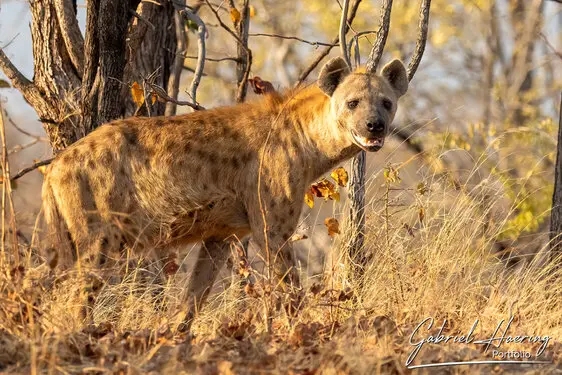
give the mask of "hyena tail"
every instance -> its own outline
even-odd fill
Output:
[[[67,269],[71,267],[75,260],[75,246],[71,239],[69,231],[65,221],[60,212],[52,187],[47,177],[43,183],[42,194],[42,207],[47,227],[47,245],[44,250],[44,254],[48,265],[52,268],[58,267],[62,269]]]

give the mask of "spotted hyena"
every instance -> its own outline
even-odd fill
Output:
[[[51,234],[55,235],[59,266],[68,267],[77,261],[83,264],[100,261],[108,252],[126,246],[133,249],[153,249],[163,257],[171,247],[201,241],[202,246],[189,283],[189,298],[185,326],[189,327],[194,311],[201,306],[229,253],[229,241],[250,235],[263,252],[270,255],[274,275],[298,286],[290,238],[297,225],[306,188],[320,176],[361,150],[376,151],[381,148],[395,114],[398,99],[408,90],[407,72],[400,61],[394,60],[383,68],[381,75],[350,71],[342,58],[333,58],[322,68],[317,85],[297,89],[284,94],[272,93],[255,102],[207,110],[171,117],[138,117],[119,120],[100,127],[62,152],[49,167],[43,187],[44,210]]]

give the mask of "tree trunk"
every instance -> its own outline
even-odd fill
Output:
[[[556,258],[559,263],[562,252],[562,93],[561,95],[560,106],[559,125],[558,134],[557,153],[555,169],[555,175],[553,199],[552,205],[550,230],[551,242],[551,259],[554,260]]]
[[[367,264],[366,254],[363,250],[364,240],[365,216],[365,189],[366,155],[365,151],[361,151],[357,156],[352,159],[351,166],[351,177],[349,187],[350,213],[349,218],[350,240],[349,255],[353,263],[363,266]]]
[[[164,2],[160,5],[153,2],[110,0],[87,0],[86,38],[81,34],[76,17],[76,3],[72,0],[37,0],[30,3],[32,19],[31,27],[34,62],[34,76],[32,82],[23,76],[0,49],[0,67],[37,113],[42,122],[55,154],[103,124],[116,118],[133,115],[137,109],[131,98],[130,89],[133,82],[141,84],[146,80],[167,90],[170,74],[174,64],[176,47],[176,29],[174,21],[174,8],[171,2]],[[142,115],[164,115],[165,103],[156,102],[149,113],[146,109]]]

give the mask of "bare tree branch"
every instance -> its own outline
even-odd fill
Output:
[[[424,52],[427,39],[428,32],[429,16],[430,12],[431,0],[422,0],[420,7],[420,16],[418,30],[418,36],[414,53],[408,67],[408,79],[411,81],[421,61]]]
[[[73,4],[71,0],[54,0],[54,4],[59,22],[60,26],[60,30],[68,53],[73,64],[78,72],[80,77],[82,76],[84,67],[84,39],[80,30],[76,16]]]
[[[10,172],[10,167],[8,157],[6,141],[6,136],[2,113],[2,107],[0,104],[0,141],[2,148],[1,162],[2,172],[2,178],[3,182],[2,187],[2,224],[1,252],[0,265],[6,260],[4,227],[6,229],[5,222],[7,213],[6,208],[9,207],[10,222],[10,226],[12,230],[12,254],[15,259],[15,265],[19,266],[19,260],[18,239],[16,234],[17,228],[15,209],[12,197],[12,191],[9,174]]]
[[[366,65],[366,71],[375,73],[383,53],[390,26],[390,20],[393,0],[383,0],[381,11],[380,24],[377,34],[376,40],[370,52]]]
[[[24,94],[28,91],[33,89],[33,83],[29,80],[15,67],[1,48],[0,49],[0,68],[4,73],[10,80],[13,86],[19,90]]]
[[[290,40],[295,40],[314,46],[320,46],[333,47],[338,45],[338,43],[334,44],[322,42],[306,40],[295,36],[286,36],[277,34],[259,33],[250,33],[249,36],[263,37],[267,37],[283,39]]]
[[[187,48],[187,38],[184,25],[180,14],[176,13],[174,16],[176,39],[176,52],[174,62],[168,82],[168,96],[174,98],[178,98],[181,74],[183,70],[183,63],[185,58],[183,55]],[[177,104],[171,101],[166,102],[165,115],[168,116],[176,115]]]
[[[239,36],[223,22],[217,11],[208,0],[204,0],[214,14],[221,27],[229,33],[238,43],[238,47],[244,50],[246,54],[246,61],[244,75],[237,81],[239,82],[238,86],[237,99],[238,102],[243,101],[246,92],[247,82],[248,80],[252,62],[252,53],[247,44],[247,30],[245,35],[241,32]],[[241,17],[241,22],[249,23],[249,9],[247,0],[245,0],[244,8]],[[249,30],[249,25],[244,27]],[[241,54],[239,50],[239,59]],[[240,37],[244,37],[244,39]]]
[[[208,6],[214,14],[221,27],[231,35],[238,43],[249,51],[247,47],[244,46],[244,43],[234,31],[227,25],[223,22],[218,12],[212,5],[209,1],[210,0],[205,0]]]
[[[558,58],[562,59],[562,52],[558,51],[550,42],[547,38],[545,34],[541,32],[540,35],[543,40],[547,46],[554,54],[558,56]]]
[[[206,59],[205,60],[209,62],[218,62],[229,61],[238,62],[241,60],[240,59],[236,57],[232,57],[214,58],[206,57]],[[190,56],[182,55],[183,58],[188,59],[198,59],[198,56]]]
[[[14,181],[20,178],[26,174],[42,166],[44,166],[49,164],[56,158],[51,158],[49,159],[43,160],[35,163],[32,165],[21,170],[15,175],[10,178],[11,181]]]
[[[304,82],[310,74],[319,64],[330,52],[333,47],[338,45],[339,39],[339,35],[332,40],[331,46],[326,46],[323,50],[319,52],[312,62],[300,73],[296,83],[294,87],[298,86]],[[349,29],[349,26],[353,21],[357,13],[357,10],[362,0],[355,0],[351,8],[351,10],[347,20],[346,27],[346,33]]]
[[[344,0],[344,4],[343,4],[340,22],[339,35],[339,39],[340,51],[344,59],[349,67],[352,67],[351,62],[349,56],[349,52],[347,48],[346,38],[347,30],[347,19],[349,4],[349,0]]]
[[[238,55],[238,60],[236,68],[237,72],[237,89],[236,100],[239,104],[244,101],[247,93],[247,87],[252,61],[252,54],[248,47],[248,43],[250,22],[249,0],[244,0],[241,14],[241,18],[237,26],[238,37],[242,43],[237,45]]]
[[[185,9],[180,11],[180,14],[185,18],[197,24],[198,28],[197,34],[198,36],[198,57],[197,64],[190,88],[190,93],[193,104],[197,106],[197,101],[196,97],[198,88],[204,68],[206,51],[205,39],[206,35],[206,28],[204,23],[199,16],[189,10]]]
[[[194,109],[195,110],[204,110],[205,108],[197,103],[193,103],[188,101],[180,101],[174,98],[169,96],[163,88],[155,84],[154,84],[147,81],[145,82],[150,86],[154,93],[156,93],[159,97],[159,98],[168,102],[172,102],[177,105],[184,106],[188,106]]]

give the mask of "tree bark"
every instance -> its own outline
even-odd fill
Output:
[[[129,89],[134,81],[141,83],[148,80],[166,90],[175,58],[176,40],[176,28],[174,22],[174,8],[171,2],[163,2],[159,5],[154,2],[107,0],[88,0],[85,38],[80,32],[76,18],[76,3],[72,0],[37,0],[30,3],[32,19],[31,23],[32,45],[34,60],[34,76],[32,81],[23,76],[0,49],[0,67],[37,113],[44,126],[55,154],[84,136],[100,125],[119,117],[133,115],[137,109],[131,98]],[[157,101],[148,114],[163,115],[166,105]]]
[[[248,77],[248,73],[251,63],[251,55],[249,55],[248,44],[250,21],[249,0],[244,0],[242,4],[242,9],[240,22],[236,26],[236,31],[241,43],[237,43],[237,52],[238,60],[236,65],[237,85],[236,101],[240,103],[245,101],[247,91]]]
[[[557,153],[555,169],[555,174],[554,189],[552,205],[550,229],[551,259],[561,263],[560,257],[562,254],[562,93],[561,95],[560,106],[559,125],[558,134]]]

